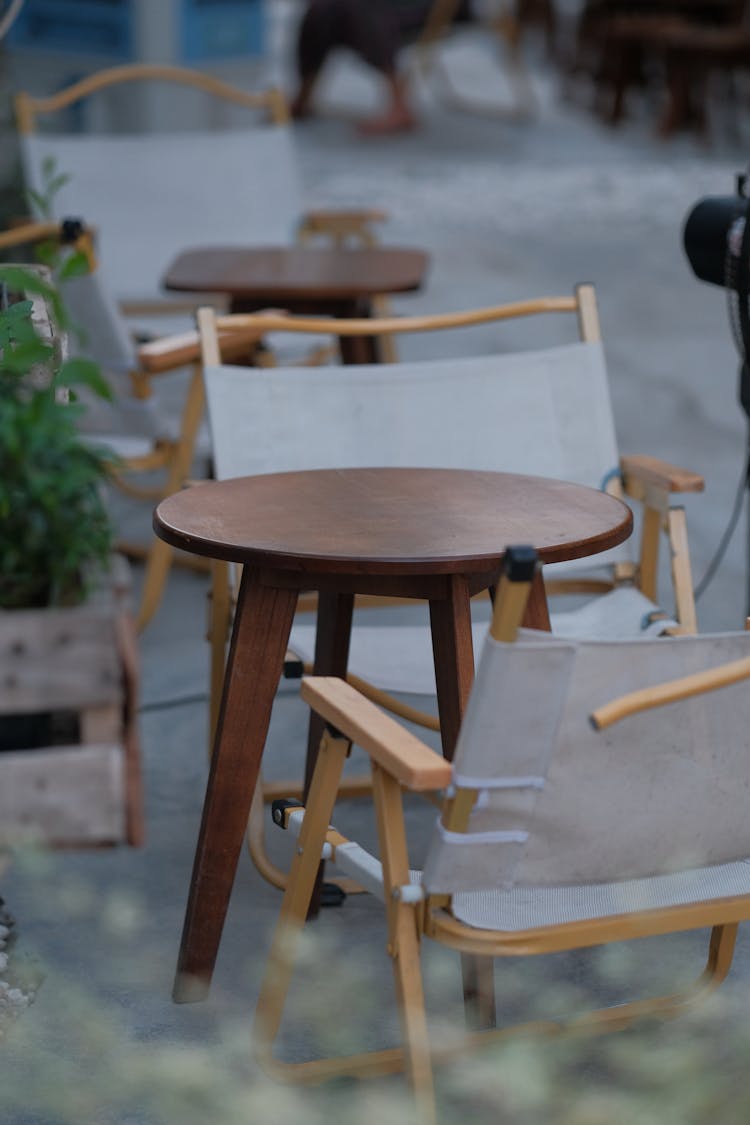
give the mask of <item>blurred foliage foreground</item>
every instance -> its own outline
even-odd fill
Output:
[[[173,1009],[169,993],[174,949],[165,953],[160,917],[115,880],[105,895],[58,855],[20,859],[37,941],[47,979],[35,1005],[16,1021],[0,1047],[0,1121],[5,1125],[251,1125],[267,1121],[279,1125],[413,1125],[416,1117],[404,1078],[333,1082],[319,1087],[284,1087],[261,1073],[252,1060],[249,1023],[266,944],[248,942],[248,964],[233,966],[231,997],[216,986],[208,1003]],[[517,1039],[437,1069],[440,1122],[506,1125],[745,1125],[750,1119],[750,1033],[735,970],[716,997],[687,1017],[599,1038],[580,1036]],[[395,1041],[396,1027],[380,924],[373,905],[372,940],[366,949],[346,946],[341,912],[329,912],[308,930],[306,955],[295,983],[282,1037],[282,1055],[295,1058],[372,1046],[373,1032]],[[703,933],[662,945],[653,958],[648,941],[581,954],[497,963],[498,1008],[510,1021],[579,1010],[626,995],[643,976],[648,990],[658,991],[694,972]],[[458,957],[427,945],[424,958],[429,1013],[439,1034],[460,1034],[461,1011]]]

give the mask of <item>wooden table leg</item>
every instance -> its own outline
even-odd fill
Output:
[[[467,580],[461,575],[449,577],[449,596],[444,600],[430,601],[430,619],[443,753],[446,758],[452,759],[463,715],[474,679],[474,662],[469,589]]]
[[[544,582],[541,571],[538,569],[532,582],[523,621],[523,626],[530,629],[551,632],[551,627],[548,604]]]
[[[318,604],[314,669],[315,675],[333,675],[345,678],[347,670],[354,600],[354,595],[322,591],[318,594]],[[325,724],[323,719],[311,710],[309,723],[304,785],[305,800],[311,783]],[[324,868],[321,862],[307,917],[315,918],[319,911]]]
[[[360,364],[365,365],[381,362],[380,339],[373,336],[360,336],[354,337],[340,336],[339,341],[339,349],[342,363],[346,365]],[[369,319],[372,315],[372,305],[370,300],[359,299],[337,309],[337,316],[349,319],[356,318]]]
[[[322,591],[318,594],[318,603],[314,671],[314,675],[331,675],[345,678],[347,672],[354,599],[354,595]],[[311,710],[308,732],[307,754],[304,791],[306,796],[310,785],[325,724],[320,716]]]
[[[460,575],[451,577],[447,600],[430,602],[430,615],[443,753],[446,758],[452,759],[462,719],[474,679],[474,661],[469,590],[467,580]],[[468,1025],[478,1031],[496,1026],[496,1012],[492,958],[463,954],[461,959],[465,1010]]]
[[[173,995],[177,1003],[204,999],[208,993],[268,729],[274,696],[280,679],[297,599],[297,590],[277,589],[260,585],[256,573],[246,566],[240,587],[218,723],[184,923]]]

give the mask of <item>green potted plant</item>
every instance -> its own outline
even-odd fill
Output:
[[[75,251],[55,263],[56,270],[0,265],[0,732],[0,847],[27,835],[50,845],[141,841],[140,785],[135,724],[136,651],[122,588],[111,567],[112,535],[104,488],[111,462],[105,452],[88,446],[75,426],[81,409],[74,394],[81,384],[106,397],[110,393],[96,365],[80,358],[65,360],[65,339],[69,326],[60,293],[61,282],[86,266]]]
[[[27,269],[0,267],[0,286],[5,285],[0,291],[0,518],[4,530],[0,542],[0,609],[71,605],[82,602],[97,572],[106,566],[112,547],[112,533],[101,487],[109,469],[106,455],[81,441],[75,422],[81,408],[69,400],[70,389],[83,382],[109,398],[108,388],[94,366],[78,359],[56,364],[54,337],[45,340],[33,322],[34,301],[28,297],[12,303],[10,284],[28,294],[32,288],[56,315],[56,324],[64,324],[54,285]]]

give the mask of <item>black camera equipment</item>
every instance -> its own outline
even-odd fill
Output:
[[[691,210],[684,225],[683,242],[690,265],[698,278],[726,288],[731,327],[740,357],[739,396],[741,406],[750,421],[750,198],[748,191],[750,184],[747,174],[739,174],[736,183],[736,194],[731,196],[709,197],[699,201]],[[750,433],[749,429],[747,454],[731,517],[713,559],[695,592],[696,599],[704,591],[716,572],[738,522],[744,493],[750,497]],[[750,612],[750,581],[746,603]],[[750,538],[747,551],[750,558]]]

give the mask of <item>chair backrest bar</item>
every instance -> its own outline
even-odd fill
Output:
[[[22,160],[26,184],[39,194],[45,191],[43,168],[51,159],[57,172],[70,177],[55,193],[52,201],[53,217],[82,215],[98,231],[98,249],[108,275],[107,284],[119,300],[138,302],[164,298],[159,281],[172,260],[188,246],[252,244],[257,247],[290,243],[302,206],[296,160],[282,95],[274,89],[252,94],[184,68],[139,66],[116,68],[88,78],[52,98],[33,99],[21,94],[17,101]],[[247,127],[138,134],[89,134],[36,131],[36,118],[120,83],[153,78],[194,87],[211,96],[236,103],[247,109]]]

